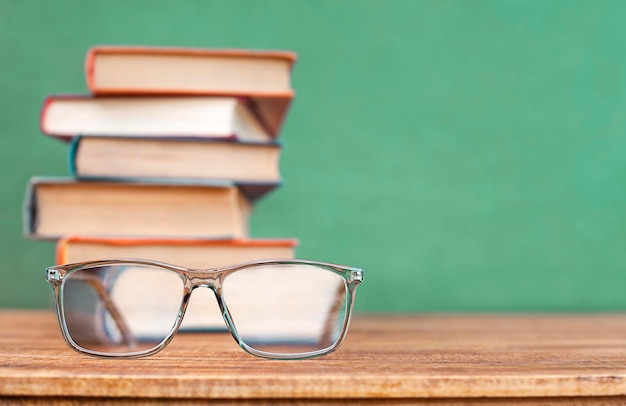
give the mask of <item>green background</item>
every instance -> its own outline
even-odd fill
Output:
[[[21,205],[27,180],[34,175],[67,175],[66,146],[39,133],[38,112],[46,94],[86,92],[82,65],[88,47],[98,44],[114,44],[278,49],[294,50],[299,56],[292,81],[298,94],[281,136],[285,144],[281,165],[285,186],[261,202],[253,216],[252,231],[258,237],[299,237],[299,257],[364,267],[368,274],[357,296],[357,311],[585,311],[626,309],[626,1],[444,1],[368,1],[364,0],[278,1],[0,0],[0,248],[2,255],[0,302],[1,307],[43,307],[51,305],[49,288],[43,277],[43,269],[54,262],[52,243],[24,240],[21,229]]]

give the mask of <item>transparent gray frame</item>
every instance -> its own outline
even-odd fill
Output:
[[[46,278],[53,288],[56,299],[56,311],[63,338],[70,347],[83,354],[100,357],[115,358],[137,358],[156,354],[168,345],[177,332],[181,324],[193,290],[198,287],[206,287],[211,289],[214,293],[228,330],[241,348],[248,353],[260,357],[272,359],[303,359],[321,356],[333,352],[340,346],[344,339],[350,322],[356,289],[365,276],[362,269],[321,262],[300,260],[267,260],[251,262],[225,267],[204,269],[188,268],[151,260],[137,259],[111,259],[53,266],[46,269]],[[247,345],[238,334],[223,296],[222,285],[225,278],[231,273],[260,265],[307,265],[316,266],[335,273],[343,278],[346,294],[346,312],[344,322],[337,340],[326,348],[311,352],[288,354],[276,354],[258,350]],[[63,286],[67,276],[80,270],[109,265],[142,265],[158,267],[174,272],[182,278],[184,286],[182,301],[173,327],[163,341],[155,347],[150,349],[128,353],[107,353],[90,350],[82,347],[73,340],[69,332],[65,319],[63,300]],[[112,316],[118,322],[115,312],[109,309]],[[106,292],[98,292],[106,296]]]

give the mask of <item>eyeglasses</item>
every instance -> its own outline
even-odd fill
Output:
[[[100,357],[142,357],[157,353],[168,344],[179,329],[192,292],[197,287],[208,287],[214,292],[226,326],[241,348],[252,355],[275,359],[301,359],[325,355],[335,350],[341,343],[347,331],[356,290],[365,275],[361,269],[324,263],[298,260],[270,260],[212,269],[191,269],[149,260],[103,260],[49,267],[46,271],[47,279],[55,292],[57,315],[63,336],[68,345],[79,352]]]

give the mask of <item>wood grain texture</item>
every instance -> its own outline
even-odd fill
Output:
[[[180,333],[164,351],[149,358],[129,360],[112,360],[87,357],[74,352],[62,340],[54,314],[46,311],[0,311],[0,394],[6,401],[36,404],[75,404],[89,397],[100,404],[140,397],[148,404],[171,404],[174,398],[181,404],[195,404],[194,399],[220,399],[225,405],[237,400],[260,400],[266,404],[289,403],[288,399],[300,399],[301,404],[315,404],[322,399],[331,399],[337,403],[349,399],[360,399],[372,404],[475,405],[508,404],[514,405],[573,404],[611,405],[626,404],[626,315],[387,315],[355,317],[345,342],[337,352],[317,359],[300,361],[275,361],[256,358],[244,353],[227,333]]]

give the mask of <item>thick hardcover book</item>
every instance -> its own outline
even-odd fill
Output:
[[[190,97],[162,96],[140,97],[95,97],[84,95],[57,95],[48,97],[42,106],[40,120],[41,131],[45,134],[67,141],[74,135],[131,136],[198,138],[228,139],[255,142],[268,142],[273,139],[251,112],[248,103],[243,99],[231,97],[212,97],[208,96]]]
[[[166,138],[81,136],[75,137],[70,152],[70,169],[75,176],[81,179],[140,179],[231,180],[252,194],[252,198],[261,197],[257,194],[268,192],[280,183],[279,162],[281,147],[278,143],[249,143],[217,141],[202,139],[186,139]]]
[[[291,72],[296,59],[296,53],[281,51],[262,51],[242,50],[112,46],[93,47],[88,53],[85,67],[88,87],[94,94],[101,95],[216,95],[239,96],[250,98],[253,110],[270,134],[277,136],[294,94],[291,84]]]
[[[148,259],[193,268],[207,269],[266,259],[292,259],[298,243],[297,239],[231,239],[221,240],[203,239],[197,240],[193,239],[99,238],[80,236],[73,236],[60,239],[57,243],[57,263],[62,264],[116,258],[133,258]],[[181,329],[213,329],[225,327],[220,311],[209,289],[196,289],[187,308]],[[289,286],[279,286],[283,282],[276,280],[276,289],[289,289]],[[154,291],[159,293],[159,283],[155,281]],[[150,283],[150,280],[145,280],[141,283]]]
[[[24,205],[24,230],[28,237],[39,239],[56,239],[66,235],[79,234],[93,236],[122,237],[126,236],[176,238],[242,238],[247,236],[251,202],[237,186],[226,183],[172,183],[85,181],[62,178],[32,178],[28,185]]]

